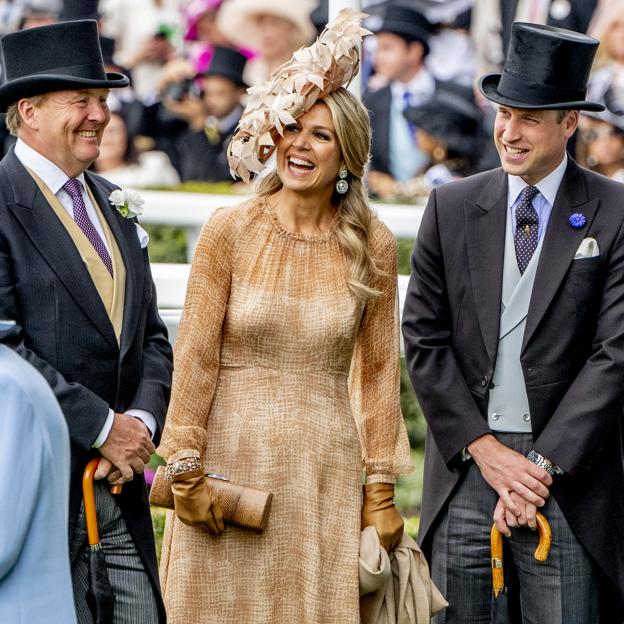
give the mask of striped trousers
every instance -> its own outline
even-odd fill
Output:
[[[157,606],[152,586],[116,501],[110,493],[106,480],[94,482],[94,489],[100,539],[107,565],[109,578],[116,597],[114,623],[119,624],[158,624]],[[71,566],[75,605],[79,624],[93,624],[93,619],[86,601],[89,573],[88,568],[90,549],[87,540],[84,506],[82,506],[70,548]]]
[[[552,547],[547,562],[539,563],[532,557],[538,541],[538,533],[524,527],[513,529],[511,538],[505,538],[506,554],[504,564],[506,575],[513,570],[519,587],[518,599],[523,624],[600,624],[604,621],[611,624],[622,620],[599,619],[599,588],[597,567],[572,532],[555,499],[551,496],[541,510],[549,521],[552,529]],[[490,531],[498,495],[485,481],[472,460],[468,472],[451,498],[447,511],[440,520],[435,530],[432,543],[432,578],[450,605],[433,619],[434,624],[489,624],[492,586],[490,560]],[[495,432],[495,436],[504,445],[526,455],[533,443],[531,434]]]

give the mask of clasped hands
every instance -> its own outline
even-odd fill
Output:
[[[471,442],[467,448],[479,468],[484,479],[500,495],[495,509],[493,519],[498,530],[508,538],[511,534],[511,528],[525,526],[536,529],[536,509],[542,507],[550,494],[549,489],[552,484],[552,477],[542,468],[529,461],[526,457],[498,442],[493,435],[487,434]]]
[[[115,413],[113,424],[106,440],[98,450],[103,455],[94,476],[95,480],[107,478],[111,485],[120,485],[133,479],[134,474],[142,474],[145,466],[150,460],[151,454],[156,451],[148,428],[139,418],[121,413]]]

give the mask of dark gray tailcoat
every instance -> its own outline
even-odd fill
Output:
[[[156,298],[146,249],[141,249],[133,220],[123,218],[110,204],[108,197],[116,187],[99,176],[86,172],[86,179],[115,238],[126,268],[126,282],[123,327],[119,345],[101,299],[74,243],[29,174],[11,150],[0,162],[0,318],[17,320],[19,332],[4,335],[3,340],[39,370],[50,384],[67,420],[71,443],[70,540],[76,522],[81,500],[81,477],[86,463],[94,455],[91,446],[103,427],[110,407],[118,413],[136,407],[151,412],[159,425],[154,442],[158,444],[169,400],[172,370],[172,352],[165,327],[158,314]],[[123,516],[154,586],[158,590],[159,585],[153,535],[145,483],[142,476],[135,476],[132,482],[125,484],[119,502]],[[165,619],[160,593],[156,590],[162,623]]]
[[[576,536],[617,588],[620,599],[624,603],[624,476],[622,407],[624,399],[624,185],[585,170],[570,160],[560,187],[546,231],[531,298],[521,356],[521,362],[531,413],[535,449],[565,470],[565,475],[556,478],[551,490]],[[421,225],[412,260],[412,271],[403,316],[403,329],[408,369],[428,424],[420,539],[428,557],[433,526],[467,467],[460,459],[461,449],[489,430],[486,415],[488,393],[498,348],[507,200],[507,176],[499,168],[433,190]],[[595,237],[600,249],[600,257],[573,260],[583,238]],[[586,226],[575,230],[568,221],[573,213],[584,214]]]

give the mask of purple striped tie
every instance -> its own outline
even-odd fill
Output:
[[[74,209],[74,220],[88,239],[108,270],[111,276],[113,276],[113,268],[111,258],[102,239],[93,224],[88,215],[82,196],[82,185],[80,180],[69,178],[62,188],[68,193],[72,200]]]

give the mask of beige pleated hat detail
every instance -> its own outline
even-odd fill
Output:
[[[357,13],[348,8],[340,11],[336,19],[330,22],[314,43],[295,52],[290,60],[279,68],[262,84],[249,88],[247,105],[228,149],[228,162],[232,176],[241,178],[248,183],[252,173],[259,173],[275,149],[275,136],[283,135],[284,127],[294,123],[298,117],[310,110],[317,101],[341,87],[347,86],[359,71],[360,47],[363,36],[372,33],[361,26],[361,20],[368,16],[363,13]]]

